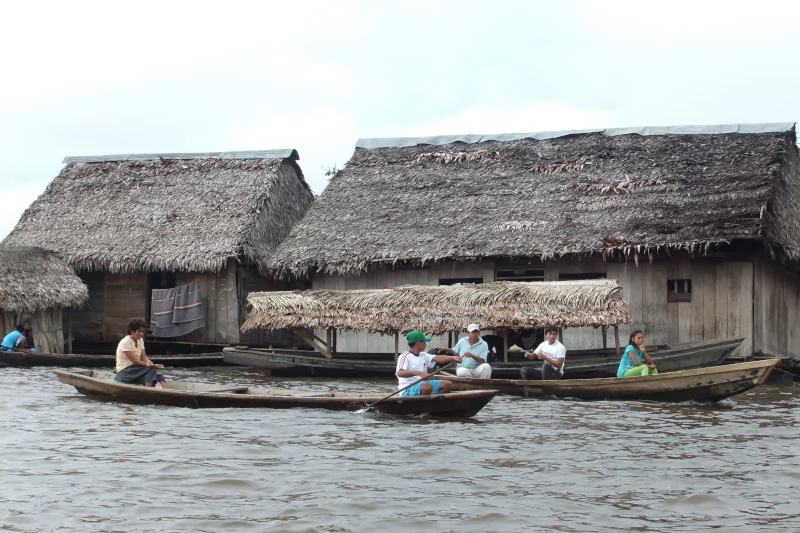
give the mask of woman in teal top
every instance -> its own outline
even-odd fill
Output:
[[[647,353],[644,341],[644,333],[640,330],[636,330],[631,333],[628,344],[623,354],[617,373],[617,377],[626,377],[650,375],[658,373],[655,365],[649,354]]]

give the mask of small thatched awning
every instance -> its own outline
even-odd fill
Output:
[[[40,248],[25,247],[0,246],[0,311],[31,312],[38,310],[59,307],[79,307],[88,300],[88,288],[68,265],[55,253]]]
[[[460,284],[449,286],[404,286],[392,289],[335,291],[329,290],[291,291],[251,293],[248,297],[248,312],[242,331],[257,329],[304,328],[350,330],[363,330],[375,333],[405,332],[416,329],[432,334],[463,330],[471,322],[477,322],[482,328],[495,330],[537,328],[553,325],[560,327],[605,326],[631,322],[618,281],[604,279],[554,282],[496,282],[484,284]]]

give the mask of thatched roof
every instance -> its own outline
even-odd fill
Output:
[[[36,245],[59,251],[75,269],[106,270],[112,272],[154,271],[215,271],[224,267],[229,258],[243,258],[262,268],[271,253],[305,212],[314,198],[296,161],[299,155],[293,150],[272,151],[198,154],[155,154],[66,158],[66,166],[45,191],[27,210],[4,243],[18,245]]]
[[[68,265],[56,253],[39,248],[28,247],[0,246],[0,311],[31,312],[36,310],[57,307],[80,307],[88,300],[88,288]]]
[[[781,201],[800,194],[800,171],[793,124],[669,128],[652,128],[511,135],[361,140],[352,157],[269,261],[269,267],[282,275],[304,276],[316,271],[352,276],[378,262],[423,262],[501,258],[550,258],[570,254],[629,254],[668,249],[688,249],[692,252],[743,239],[761,240],[784,250],[792,260],[800,260],[800,220],[798,202]]]
[[[404,332],[417,329],[434,334],[464,330],[470,322],[478,322],[483,329],[507,329],[538,328],[552,325],[568,327],[612,325],[631,322],[621,288],[614,279],[552,282],[497,282],[482,284],[458,284],[450,286],[408,286],[379,290],[318,290],[251,293],[248,297],[248,313],[241,330],[293,328],[333,328],[341,330],[363,330],[376,333]]]

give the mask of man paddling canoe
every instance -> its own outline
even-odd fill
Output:
[[[463,360],[459,356],[437,355],[432,355],[424,351],[431,338],[425,336],[423,332],[415,330],[408,333],[407,338],[409,349],[399,356],[396,371],[400,389],[417,382],[417,383],[403,391],[402,396],[410,396],[429,395],[450,392],[453,383],[445,380],[431,380],[422,382],[428,375],[428,371],[437,363],[448,363],[452,361],[459,363]]]

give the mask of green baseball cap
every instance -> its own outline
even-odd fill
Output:
[[[407,341],[409,344],[414,343],[421,341],[429,342],[431,339],[430,337],[426,337],[422,331],[416,330],[412,330],[407,335]]]

